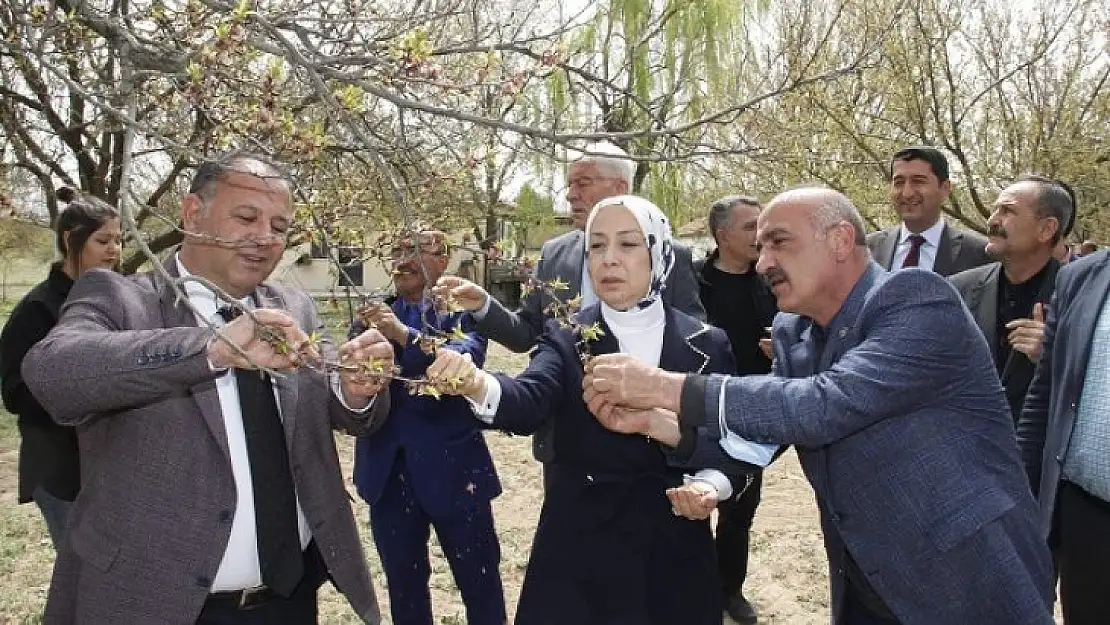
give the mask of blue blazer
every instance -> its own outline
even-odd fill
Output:
[[[825,331],[806,318],[785,312],[777,316],[773,329],[774,373],[769,376],[703,379],[705,394],[696,401],[703,424],[711,430],[719,424],[718,400],[723,385],[727,390],[724,418],[730,431],[756,442],[794,444],[818,502],[828,551],[834,623],[843,616],[845,548],[889,607],[904,625],[998,625],[1052,623],[1053,583],[1048,549],[1035,527],[1035,506],[1020,465],[1012,419],[987,343],[954,288],[943,277],[917,268],[888,273],[872,262]]]
[[[484,505],[501,493],[501,486],[478,421],[464,398],[456,396],[436,398],[411,395],[402,382],[395,381],[389,385],[393,401],[388,417],[378,430],[357,440],[355,457],[354,482],[361,497],[372,505],[377,503],[392,472],[393,464],[402,454],[417,499],[432,517],[450,515],[478,504]],[[449,332],[460,323],[467,339],[449,341],[444,347],[470,356],[479,368],[484,364],[487,340],[474,331],[474,321],[468,313],[440,314],[428,307],[422,314],[425,321],[433,327]],[[413,341],[420,328],[410,328],[408,343],[404,346],[395,345],[396,361],[401,368],[401,377],[420,378],[435,359],[426,353]],[[392,301],[391,305],[398,318],[402,318],[400,301]],[[357,322],[351,334],[361,332],[361,325]]]
[[[1110,257],[1106,250],[1082,258],[1061,268],[1057,276],[1056,290],[1048,306],[1043,352],[1027,396],[1018,426],[1017,435],[1029,481],[1039,501],[1040,509],[1039,521],[1042,534],[1048,537],[1053,527],[1057,491],[1066,451],[1074,426],[1097,321],[1110,291]]]

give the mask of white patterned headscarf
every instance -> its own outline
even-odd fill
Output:
[[[638,304],[638,308],[647,308],[660,298],[668,276],[674,266],[675,258],[671,229],[669,221],[660,208],[646,198],[630,195],[621,195],[607,198],[600,201],[593,207],[586,223],[585,238],[587,249],[589,245],[589,238],[594,220],[599,212],[607,207],[620,206],[630,211],[636,219],[646,241],[651,261],[652,278],[648,293]]]

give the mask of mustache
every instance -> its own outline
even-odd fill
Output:
[[[988,229],[988,236],[993,237],[1003,238],[1007,238],[1007,234],[1004,228],[1000,226],[990,226]]]
[[[787,274],[780,268],[770,268],[761,276],[767,286],[771,286],[772,283],[777,280],[788,280]]]

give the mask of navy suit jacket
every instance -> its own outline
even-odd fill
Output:
[[[780,312],[773,328],[774,374],[766,376],[691,378],[684,389],[682,415],[685,426],[705,427],[713,436],[698,443],[699,449],[717,436],[721,416],[730,431],[755,442],[795,444],[803,469],[816,493],[829,555],[833,621],[843,616],[846,549],[891,610],[904,625],[1050,623],[1053,594],[1049,553],[1035,526],[1035,506],[1022,473],[1010,412],[987,345],[955,289],[942,277],[918,268],[888,273],[872,262],[825,331],[806,318]],[[725,415],[717,414],[721,389],[726,391]]]
[[[392,472],[393,464],[402,453],[416,498],[432,517],[448,516],[478,504],[484,505],[501,493],[501,485],[478,422],[466,400],[457,396],[432,397],[411,395],[402,382],[394,381],[390,386],[393,402],[387,418],[376,432],[359,437],[356,446],[354,481],[360,496],[373,506],[379,499]],[[424,321],[432,327],[449,332],[459,323],[466,336],[465,340],[452,339],[444,347],[470,356],[479,368],[484,364],[487,340],[474,331],[474,321],[468,313],[440,314],[428,307],[423,313]],[[401,377],[420,378],[435,359],[427,354],[412,340],[420,328],[410,328],[408,345],[395,345],[396,361],[401,368]],[[399,300],[391,302],[394,313],[402,320],[401,304]]]
[[[1074,425],[1093,340],[1094,330],[1110,289],[1110,259],[1106,250],[1082,258],[1061,268],[1057,275],[1056,289],[1047,309],[1044,349],[1026,399],[1018,426],[1017,435],[1029,481],[1040,502],[1040,530],[1047,537],[1052,531],[1057,491],[1066,451]]]

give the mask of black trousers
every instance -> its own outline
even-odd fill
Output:
[[[1059,487],[1057,505],[1058,520],[1057,533],[1059,544],[1057,552],[1060,576],[1060,595],[1065,625],[1103,625],[1110,621],[1110,592],[1107,592],[1106,578],[1110,571],[1110,503],[1093,496],[1074,484],[1062,480]]]
[[[715,539],[719,576],[721,581],[723,594],[726,599],[741,592],[747,575],[750,540],[750,532],[761,495],[762,472],[754,474],[752,482],[740,497],[719,504]]]
[[[211,600],[206,602],[195,625],[270,625],[279,623],[283,625],[317,625],[317,591],[327,577],[327,570],[314,540],[305,551],[305,575],[289,598],[275,597],[265,603],[245,609],[240,609],[231,602],[224,600]]]

